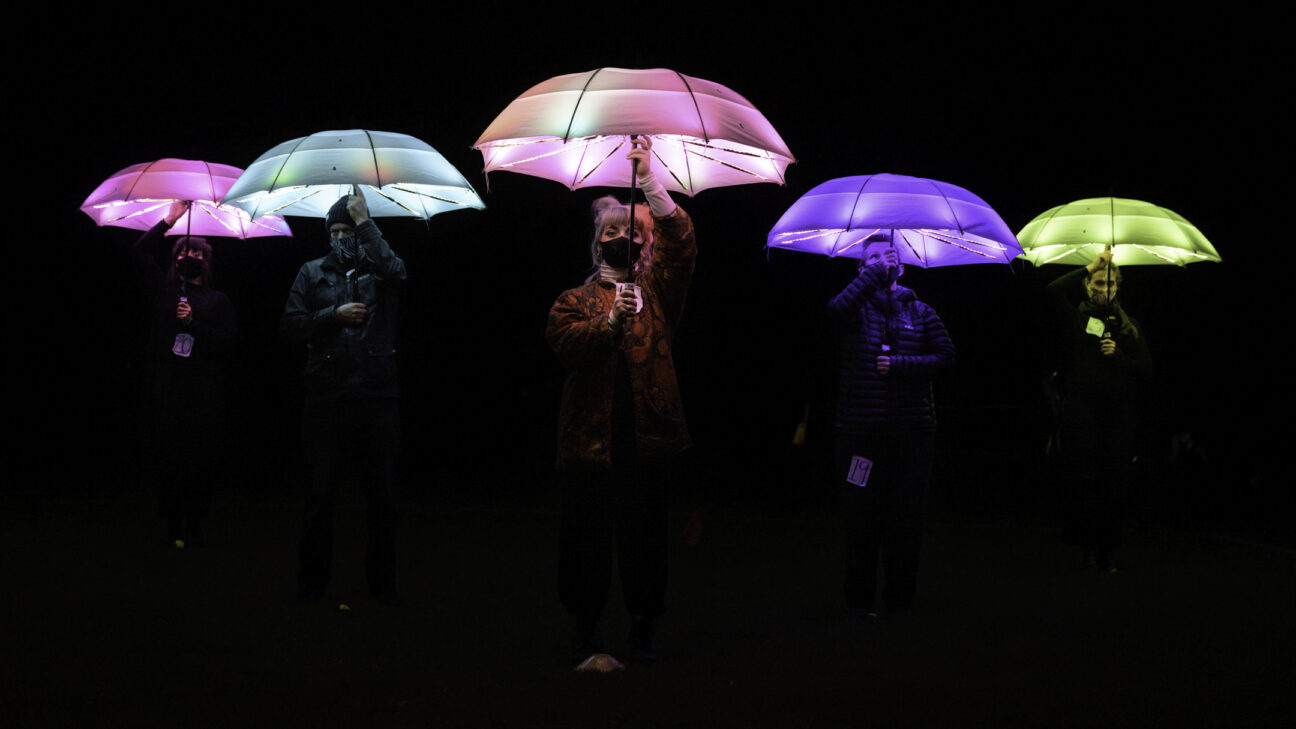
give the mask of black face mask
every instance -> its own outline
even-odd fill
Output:
[[[331,237],[330,242],[334,251],[344,263],[353,263],[358,259],[359,253],[359,246],[358,241],[355,235],[348,235],[343,237]]]
[[[199,277],[203,274],[204,270],[203,260],[196,258],[187,256],[180,259],[177,263],[177,269],[181,276],[187,279]]]
[[[600,251],[603,261],[613,268],[628,268],[630,263],[630,240],[625,236],[599,242]]]

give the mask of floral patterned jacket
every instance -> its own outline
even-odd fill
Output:
[[[559,418],[558,467],[562,470],[598,470],[610,468],[613,396],[618,351],[624,353],[631,385],[638,461],[647,462],[666,460],[691,445],[686,425],[671,350],[672,335],[682,311],[697,255],[692,219],[678,206],[670,216],[655,219],[654,250],[652,261],[635,279],[643,290],[643,308],[614,332],[608,320],[616,289],[612,284],[596,280],[563,292],[550,309],[546,333],[549,344],[569,373],[563,392]]]

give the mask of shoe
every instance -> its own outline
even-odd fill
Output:
[[[638,618],[632,617],[632,623],[628,639],[628,647],[630,657],[637,660],[650,662],[660,660],[661,656],[655,641],[653,620],[649,618]]]
[[[874,626],[880,623],[880,617],[876,608],[872,607],[849,607],[847,613],[847,621],[853,625],[862,626]]]
[[[1119,572],[1116,566],[1110,550],[1104,549],[1099,552],[1096,562],[1096,569],[1100,574],[1109,575],[1114,575]]]
[[[604,647],[603,638],[596,619],[584,619],[578,618],[575,644],[572,655],[573,663],[581,664],[592,656],[602,652]]]

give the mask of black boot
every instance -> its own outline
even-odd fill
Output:
[[[628,642],[630,656],[635,659],[643,661],[655,661],[660,659],[660,653],[656,644],[654,632],[654,623],[652,618],[633,616]]]

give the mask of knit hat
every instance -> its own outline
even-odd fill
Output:
[[[326,230],[331,231],[333,225],[337,223],[343,223],[355,227],[355,222],[347,208],[347,202],[350,195],[344,195],[337,200],[328,211],[325,221]]]

